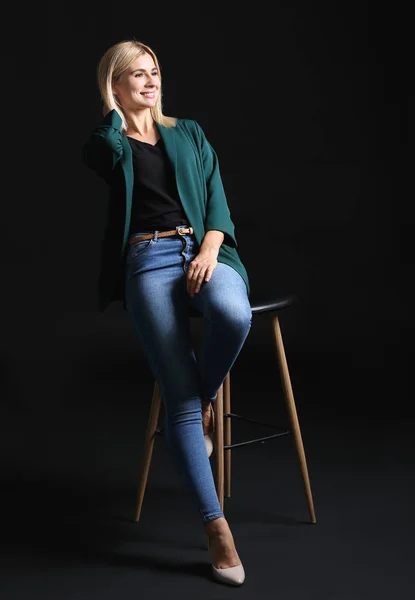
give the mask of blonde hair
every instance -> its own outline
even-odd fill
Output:
[[[133,39],[119,42],[107,49],[98,64],[97,71],[97,77],[99,89],[103,103],[103,112],[104,116],[114,109],[118,111],[122,119],[122,131],[127,131],[127,121],[122,107],[113,91],[113,86],[116,81],[141,54],[146,53],[150,55],[159,73],[161,84],[161,76],[160,67],[156,56],[153,50],[148,46],[143,43]],[[156,105],[150,109],[153,119],[158,123],[166,127],[171,127],[176,126],[177,118],[165,116],[162,111],[162,95],[160,86],[160,93]]]

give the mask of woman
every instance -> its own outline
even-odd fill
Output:
[[[162,110],[161,74],[157,58],[151,47],[134,40],[126,40],[111,46],[100,59],[98,67],[98,83],[103,103],[104,120],[92,133],[83,150],[84,162],[109,184],[110,198],[103,248],[100,281],[100,309],[104,310],[112,300],[121,299],[138,341],[160,386],[165,410],[165,433],[174,461],[197,505],[208,540],[214,578],[228,584],[241,585],[246,577],[236,550],[232,534],[219,504],[209,459],[208,434],[212,432],[213,406],[219,388],[242,348],[251,326],[250,290],[247,273],[237,253],[234,230],[222,183],[216,154],[196,121],[164,116]],[[204,314],[204,332],[197,359],[192,348],[188,310],[189,306]]]

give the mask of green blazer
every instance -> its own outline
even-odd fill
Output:
[[[197,243],[201,244],[207,230],[218,230],[224,232],[224,240],[220,248],[217,260],[234,268],[243,277],[250,295],[250,286],[246,270],[237,252],[237,243],[220,173],[217,155],[207,140],[203,131],[196,121],[187,119],[177,119],[177,126],[169,128],[156,124],[174,170],[178,192],[189,223],[193,228]],[[89,139],[83,146],[83,157],[84,163],[106,181],[111,189],[103,241],[101,270],[99,278],[99,307],[102,312],[112,300],[122,300],[125,309],[124,281],[125,261],[130,225],[134,177],[132,151],[126,135],[121,132],[121,118],[116,110],[112,110],[92,133]]]

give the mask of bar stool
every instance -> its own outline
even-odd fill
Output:
[[[219,389],[215,404],[215,422],[214,445],[215,464],[214,475],[216,488],[221,508],[224,513],[224,498],[231,496],[231,452],[233,448],[282,436],[293,433],[295,447],[300,466],[311,523],[316,523],[315,511],[306,459],[298,417],[289,373],[278,315],[280,311],[290,306],[296,301],[296,297],[291,295],[259,301],[251,301],[252,315],[268,314],[271,318],[277,360],[291,429],[282,429],[231,412],[230,371]],[[161,397],[159,385],[155,380],[139,475],[135,522],[140,518],[156,435],[163,435],[163,428],[158,426],[161,403]],[[254,439],[250,439],[231,445],[231,419],[247,421],[254,424],[267,426],[279,431],[271,435]],[[189,308],[189,317],[202,318],[201,313]]]

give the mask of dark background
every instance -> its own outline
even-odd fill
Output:
[[[253,300],[293,292],[299,301],[280,316],[297,403],[303,415],[379,419],[401,419],[412,414],[413,383],[410,375],[413,353],[413,187],[409,174],[413,135],[413,93],[409,71],[410,50],[404,14],[362,2],[279,2],[225,11],[224,6],[183,4],[160,6],[124,3],[121,12],[97,2],[49,4],[46,37],[38,35],[34,45],[13,46],[22,56],[12,78],[19,84],[9,89],[18,109],[3,123],[13,131],[23,122],[19,135],[11,134],[12,159],[6,179],[13,183],[2,221],[2,267],[4,286],[2,297],[2,385],[6,445],[35,432],[65,419],[67,408],[98,402],[104,384],[111,410],[123,410],[112,403],[112,393],[135,403],[140,384],[151,386],[152,377],[132,335],[120,303],[114,303],[101,315],[97,308],[97,280],[108,195],[106,184],[82,164],[81,147],[102,117],[96,74],[97,61],[111,44],[133,37],[150,45],[158,55],[162,71],[165,114],[198,120],[218,154],[241,256],[250,276]],[[234,382],[254,387],[263,377],[263,405],[273,406],[277,372],[269,319],[255,317],[251,332],[234,367]],[[33,23],[39,23],[39,15],[33,11]],[[30,30],[29,13],[23,24]],[[20,66],[25,66],[23,88]]]
[[[400,411],[411,411],[410,340],[413,329],[413,218],[410,214],[409,159],[408,50],[404,15],[362,2],[295,2],[258,3],[226,12],[223,5],[166,4],[159,8],[125,1],[119,14],[113,6],[95,2],[50,3],[48,17],[47,53],[39,52],[38,70],[28,69],[27,78],[37,84],[39,107],[24,136],[18,138],[18,149],[31,156],[24,170],[15,162],[16,202],[5,205],[3,267],[8,293],[4,294],[3,357],[5,385],[9,384],[13,407],[35,395],[44,403],[48,398],[60,414],[62,384],[68,386],[79,361],[129,362],[137,352],[120,305],[114,304],[100,317],[96,309],[96,289],[107,198],[106,186],[81,161],[81,146],[102,117],[95,72],[100,55],[114,42],[133,37],[152,46],[158,56],[163,74],[164,113],[198,120],[218,154],[241,255],[250,276],[253,298],[295,292],[300,302],[284,314],[283,329],[291,366],[309,389],[319,389],[306,404],[310,410],[328,410],[336,414],[389,416],[398,402]],[[254,325],[239,360],[261,362],[273,354],[267,321],[259,320]],[[17,241],[16,229],[26,232]]]
[[[303,528],[284,529],[275,514],[304,514],[304,501],[291,447],[270,450],[268,467],[262,450],[251,450],[234,462],[236,503],[228,506],[247,560],[264,562],[248,528],[264,516],[278,560],[287,575],[287,589],[299,581],[296,564],[308,574],[303,583],[315,582],[319,598],[390,598],[402,584],[413,538],[407,525],[413,510],[408,479],[413,473],[413,294],[414,236],[412,161],[414,120],[409,18],[398,6],[360,2],[291,2],[218,3],[50,2],[46,17],[36,4],[19,13],[16,30],[5,20],[2,29],[11,36],[4,75],[6,108],[2,122],[5,155],[3,217],[0,223],[2,248],[1,345],[2,537],[10,564],[27,568],[22,578],[15,569],[7,573],[18,587],[30,586],[29,597],[91,597],[84,583],[84,560],[95,560],[106,544],[138,539],[148,527],[149,546],[160,528],[160,541],[184,535],[173,529],[193,518],[164,454],[162,443],[156,456],[141,534],[130,524],[136,489],[137,463],[145,431],[153,379],[132,334],[120,304],[114,303],[100,316],[97,307],[97,283],[107,200],[107,186],[82,164],[81,147],[102,117],[96,74],[97,61],[109,46],[123,39],[135,38],[153,47],[161,63],[165,114],[198,120],[218,154],[241,256],[250,276],[253,299],[294,292],[299,301],[281,314],[281,324],[316,502],[318,526],[312,536],[320,536],[320,548],[308,546]],[[251,332],[232,370],[232,408],[273,420],[286,418],[268,318],[255,316]],[[50,579],[49,565],[74,566],[81,555],[81,566],[75,577]],[[387,555],[397,579],[384,569],[374,596],[371,578]],[[350,590],[349,568],[366,583],[361,595]],[[150,548],[142,549],[143,566],[158,569],[148,559]],[[254,487],[278,486],[258,496]],[[324,568],[308,559],[323,557]],[[117,554],[113,576],[119,582]],[[37,563],[43,571],[28,577]],[[194,323],[195,343],[202,329]],[[79,587],[78,595],[70,596],[71,585]],[[263,596],[247,588],[248,597]],[[335,587],[326,582],[332,572]],[[123,565],[136,565],[133,557]]]

